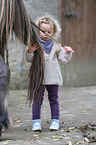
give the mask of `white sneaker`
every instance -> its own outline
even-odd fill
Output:
[[[41,127],[41,120],[39,119],[35,119],[37,120],[33,120],[33,125],[32,130],[35,131],[41,131],[42,130]]]
[[[52,119],[52,123],[50,127],[50,130],[55,130],[55,131],[59,130],[59,119]]]

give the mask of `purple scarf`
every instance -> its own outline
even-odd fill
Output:
[[[47,41],[42,40],[39,36],[40,43],[41,42],[44,49],[46,53],[50,54],[52,49],[53,41],[52,39],[51,39]]]

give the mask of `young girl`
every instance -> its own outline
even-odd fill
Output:
[[[43,129],[41,127],[41,108],[43,101],[44,93],[45,89],[46,89],[48,93],[48,97],[50,104],[51,111],[51,115],[52,123],[50,127],[50,130],[58,130],[59,128],[59,118],[60,114],[59,109],[59,104],[58,97],[59,85],[62,85],[63,80],[62,77],[60,67],[58,62],[59,60],[65,63],[66,63],[71,59],[72,53],[73,51],[71,47],[67,46],[66,45],[63,49],[60,44],[56,45],[58,44],[52,40],[52,37],[54,37],[60,33],[60,28],[56,21],[52,18],[48,16],[43,16],[38,20],[37,25],[46,33],[44,33],[41,31],[39,31],[39,39],[44,49],[44,80],[42,85],[43,87],[42,92],[41,103],[35,104],[34,100],[32,106],[32,114],[33,125],[32,130],[34,131]],[[33,45],[35,46],[30,46],[27,51],[26,54],[26,58],[28,62],[32,62],[32,59],[34,55],[34,51],[39,48],[37,44]]]

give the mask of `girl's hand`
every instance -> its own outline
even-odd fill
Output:
[[[66,46],[62,48],[68,52],[70,52],[75,53],[73,49],[69,46]]]
[[[28,51],[29,53],[33,53],[35,50],[39,48],[38,44],[36,42],[32,47],[30,43],[30,47],[28,47]]]

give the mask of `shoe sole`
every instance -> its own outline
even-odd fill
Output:
[[[33,130],[32,128],[32,131],[37,132],[42,132],[42,129]]]
[[[51,131],[58,131],[60,129],[54,129],[56,128],[52,129],[54,128],[50,128]]]

